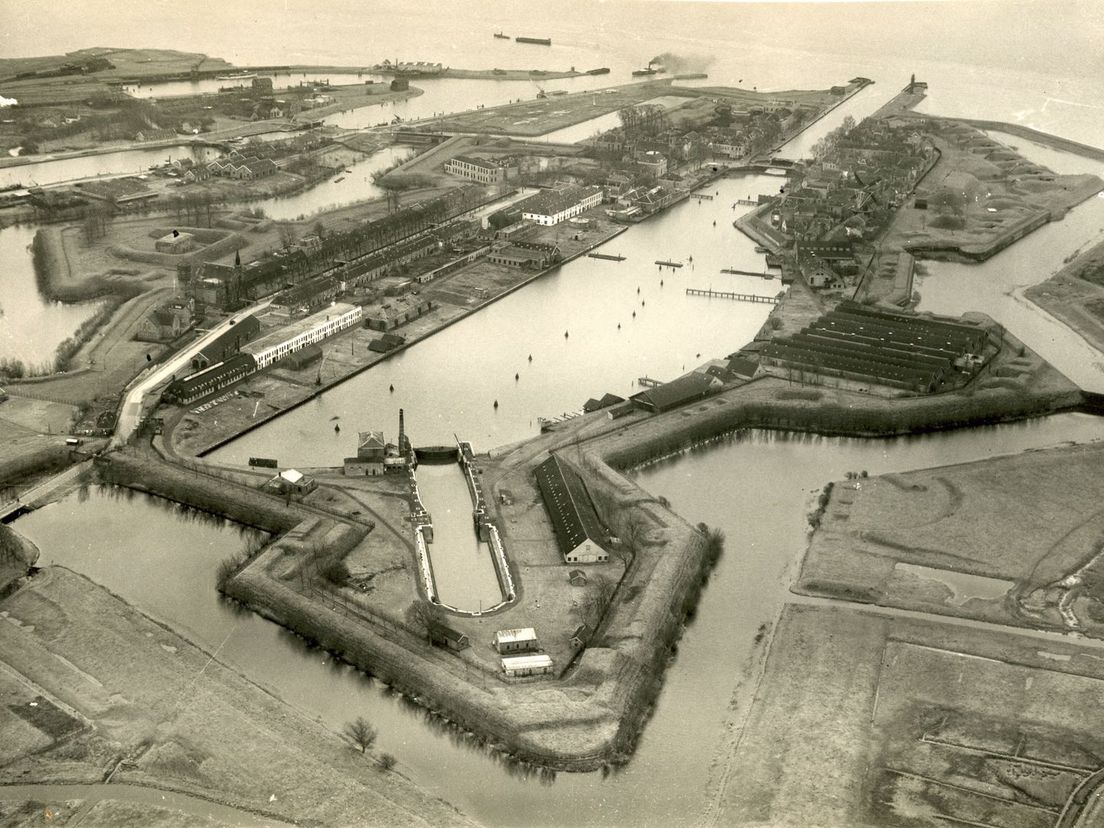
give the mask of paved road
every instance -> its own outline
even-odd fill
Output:
[[[18,801],[33,800],[46,803],[76,800],[85,800],[67,825],[78,825],[99,801],[117,801],[135,803],[153,808],[164,808],[181,812],[200,821],[213,820],[217,823],[252,828],[263,826],[275,828],[291,828],[291,824],[189,795],[136,785],[122,784],[102,784],[64,785],[33,784],[29,785],[0,785],[0,800]]]
[[[235,314],[222,322],[168,360],[149,371],[144,376],[140,375],[125,394],[118,420],[115,434],[110,444],[112,448],[124,445],[138,426],[147,395],[156,388],[170,379],[173,374],[184,371],[191,357],[223,333],[228,330],[239,320],[250,314],[259,312],[271,304],[271,300],[265,300]]]

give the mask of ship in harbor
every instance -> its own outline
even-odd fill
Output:
[[[218,80],[227,81],[246,80],[256,78],[257,74],[253,72],[239,72],[237,73],[233,73],[221,75],[217,75],[214,79]]]
[[[607,67],[594,68],[596,69],[587,70],[585,74],[590,75],[598,75],[609,74],[611,70]]]
[[[515,42],[551,46],[551,38],[543,38],[523,37],[515,37]]]
[[[643,69],[633,70],[631,74],[635,77],[640,76],[649,76],[657,74],[657,70],[651,67],[648,67]]]

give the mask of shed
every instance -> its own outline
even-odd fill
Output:
[[[428,626],[428,632],[431,642],[436,645],[445,646],[449,649],[456,651],[463,650],[469,646],[469,640],[466,634],[438,622],[431,621]]]
[[[301,349],[292,352],[280,360],[279,367],[294,370],[301,370],[318,361],[322,358],[323,354],[321,346],[317,344],[313,344]]]
[[[546,654],[534,654],[522,656],[508,656],[501,659],[502,668],[508,677],[519,677],[552,673],[552,659]]]
[[[531,652],[539,649],[539,642],[533,628],[517,628],[496,631],[493,640],[493,644],[499,653]]]
[[[583,409],[584,413],[589,413],[603,409],[624,401],[624,398],[607,392],[603,397],[599,399],[591,398],[584,404]]]
[[[269,482],[276,488],[283,492],[294,492],[300,494],[308,493],[317,488],[317,482],[312,478],[295,469],[285,469]]]
[[[570,570],[569,577],[569,581],[572,586],[577,586],[579,587],[586,586],[587,582],[587,577],[585,571],[578,569]]]
[[[758,363],[754,361],[737,356],[729,359],[727,367],[728,371],[740,378],[749,379],[755,375],[758,369]]]
[[[677,379],[633,396],[633,399],[639,407],[652,411],[662,412],[705,397],[723,384],[717,378],[693,372]]]

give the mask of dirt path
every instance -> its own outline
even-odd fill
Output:
[[[34,800],[46,802],[80,800],[85,802],[67,823],[68,827],[78,825],[97,803],[104,801],[117,801],[137,804],[156,809],[171,809],[201,820],[214,820],[220,823],[234,826],[290,828],[292,824],[189,795],[129,784],[81,784],[77,785],[22,785],[0,786],[0,800]]]

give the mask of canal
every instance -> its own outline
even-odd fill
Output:
[[[176,159],[190,158],[198,162],[210,161],[220,153],[218,149],[204,145],[182,144],[177,146],[145,149],[133,149],[65,158],[33,157],[39,159],[29,163],[0,168],[0,188],[20,185],[24,187],[42,186],[67,181],[86,179],[101,176],[114,176],[144,174],[153,166],[162,165]]]
[[[474,526],[472,512],[473,505],[463,471],[457,462],[443,465],[420,464],[416,472],[422,501],[431,516],[433,527],[433,540],[428,549],[440,603],[462,611],[475,612],[498,605],[504,598],[499,585],[489,545],[479,540]]]
[[[776,190],[778,178],[743,174],[708,186],[712,200],[690,199],[624,232],[604,245],[601,251],[627,257],[620,262],[581,257],[308,403],[216,451],[210,458],[221,463],[245,464],[251,454],[269,456],[271,445],[281,445],[281,465],[338,465],[351,449],[348,436],[334,435],[330,419],[336,416],[364,431],[395,420],[399,406],[405,408],[407,428],[415,444],[450,444],[456,432],[481,451],[538,433],[537,419],[580,410],[586,399],[610,392],[625,397],[640,390],[636,380],[643,375],[668,381],[712,358],[730,354],[754,338],[772,306],[685,295],[686,287],[712,288],[771,296],[782,290],[780,280],[720,273],[723,267],[762,272],[763,258],[731,222],[748,207],[734,206],[736,199]],[[656,260],[682,262],[683,268],[658,268]]]
[[[0,360],[20,361],[29,372],[51,372],[57,346],[71,336],[80,325],[94,314],[100,303],[96,301],[75,304],[47,301],[38,290],[30,248],[37,228],[29,226],[14,226],[0,230],[0,301]]]
[[[701,824],[703,807],[729,759],[725,736],[739,721],[750,701],[741,687],[760,625],[776,620],[806,544],[806,516],[820,487],[852,471],[867,470],[871,475],[967,461],[1064,443],[1104,439],[1104,420],[1071,414],[1013,424],[887,440],[847,439],[748,431],[646,466],[631,475],[649,492],[667,497],[680,515],[724,530],[728,539],[726,553],[713,573],[694,620],[681,641],[653,715],[629,764],[613,774],[560,774],[551,785],[520,777],[507,766],[426,724],[424,717],[379,686],[256,615],[235,611],[219,599],[213,584],[217,563],[249,542],[236,530],[189,519],[188,513],[155,498],[112,490],[76,494],[21,518],[13,525],[43,549],[43,564],[58,563],[82,572],[160,620],[185,632],[255,681],[338,732],[356,714],[369,718],[380,730],[379,748],[397,755],[401,771],[477,820],[490,824],[529,825],[563,824],[668,826]],[[487,619],[486,638],[494,633],[494,619]],[[455,507],[464,515],[458,490]]]
[[[1104,199],[1097,195],[1071,210],[1061,220],[1048,223],[985,262],[973,264],[924,260],[915,288],[920,294],[919,309],[941,314],[957,315],[972,310],[984,310],[1081,387],[1104,393],[1104,356],[1074,331],[1023,296],[1025,289],[1046,279],[1061,268],[1065,260],[1076,252],[1104,239]],[[1055,150],[1035,142],[1009,135],[995,134],[997,140],[1015,145],[1019,153],[1029,160],[1049,167],[1063,174],[1093,173],[1104,178],[1104,163]]]

